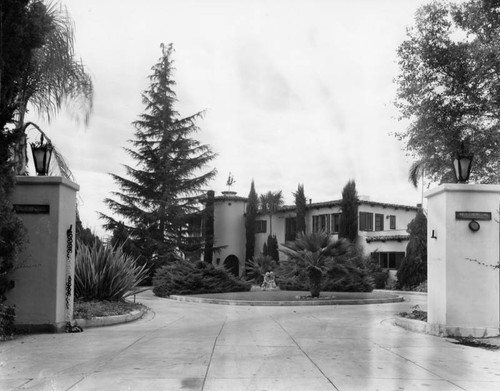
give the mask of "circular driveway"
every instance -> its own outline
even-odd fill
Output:
[[[138,295],[138,300],[152,309],[143,319],[123,325],[88,329],[78,334],[45,334],[21,336],[15,340],[0,343],[0,389],[67,390],[200,390],[208,391],[241,390],[293,391],[352,390],[500,390],[500,356],[498,352],[453,344],[450,340],[411,332],[393,325],[392,319],[401,311],[409,311],[416,304],[425,309],[425,296],[407,296],[405,302],[367,305],[261,307],[219,305],[183,302],[158,298],[149,291]]]

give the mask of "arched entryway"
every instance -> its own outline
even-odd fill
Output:
[[[231,273],[238,278],[239,274],[239,258],[234,255],[229,255],[224,261],[224,266],[227,271]]]

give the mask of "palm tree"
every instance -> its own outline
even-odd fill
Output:
[[[424,159],[413,162],[408,172],[408,181],[416,188],[418,188],[418,183],[421,179],[421,203],[423,203],[424,183],[426,164]]]
[[[272,217],[280,207],[282,207],[284,203],[282,193],[282,191],[273,192],[269,191],[266,193],[260,195],[259,199],[261,212],[269,215],[270,229],[270,237],[272,234]]]
[[[93,85],[92,80],[81,61],[74,56],[74,34],[72,21],[66,9],[56,6],[56,2],[45,6],[44,25],[44,44],[39,48],[33,50],[30,60],[26,63],[21,75],[19,82],[22,87],[17,97],[18,107],[15,120],[16,132],[20,133],[20,144],[25,146],[26,130],[24,119],[30,105],[41,115],[49,121],[58,113],[63,103],[69,104],[73,117],[77,120],[83,119],[83,123],[87,124],[93,107]],[[16,170],[18,174],[24,173],[26,165],[26,147],[18,148],[16,159]]]
[[[306,271],[308,277],[310,293],[312,297],[319,297],[320,293],[323,274],[330,268],[335,261],[336,257],[344,254],[348,251],[349,243],[345,239],[335,240],[333,236],[322,231],[317,233],[306,234],[303,232],[299,232],[295,241],[285,243],[280,251],[288,257],[288,261],[282,262],[287,264],[283,269],[288,271],[289,275],[302,271]]]

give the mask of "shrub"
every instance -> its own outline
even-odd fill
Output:
[[[9,337],[13,337],[15,327],[14,325],[15,319],[15,309],[11,306],[7,306],[1,303],[0,304],[0,340],[3,340]]]
[[[351,264],[347,264],[338,263],[333,265],[327,272],[324,279],[323,290],[337,292],[372,292],[374,285],[374,281],[368,271]]]
[[[377,265],[373,264],[371,257],[364,255],[362,246],[352,244],[347,252],[336,258],[335,262],[327,271],[323,282],[324,290],[340,292],[369,292],[373,290],[374,286],[374,280],[372,276],[373,271],[376,270]]]
[[[388,277],[388,272],[379,271],[377,272],[372,272],[371,275],[374,281],[374,288],[377,289],[384,289],[386,286],[387,281]]]
[[[427,219],[422,209],[419,209],[416,216],[408,225],[407,230],[410,235],[409,242],[406,249],[406,255],[403,259],[399,267],[397,274],[398,288],[402,289],[405,287],[412,288],[427,280]]]
[[[415,287],[414,291],[419,292],[426,292],[428,291],[427,280],[421,283],[416,287]]]
[[[278,287],[282,290],[295,291],[309,291],[309,285],[307,280],[307,276],[304,272],[303,275],[299,275],[290,277],[279,276],[276,278]]]
[[[123,252],[122,246],[114,248],[100,244],[97,240],[90,247],[78,242],[79,251],[76,256],[75,267],[75,298],[86,301],[97,300],[120,300],[128,292],[136,288],[147,275],[148,271],[145,267],[136,265],[136,260]]]
[[[276,263],[270,256],[261,254],[252,259],[247,261],[246,272],[246,276],[247,280],[251,280],[255,284],[260,286],[263,282],[265,273],[273,271],[276,266]]]
[[[180,294],[221,293],[230,292],[249,291],[251,287],[251,283],[239,280],[222,268],[216,268],[212,265],[204,262],[198,262],[194,263],[189,261],[181,260],[169,265],[164,266],[158,269],[153,279],[153,291],[155,295],[162,297],[166,297],[173,294]]]
[[[364,270],[351,265],[334,264],[325,273],[321,285],[321,291],[338,292],[369,292],[373,290],[374,285],[373,278]],[[279,275],[277,279],[277,283],[281,290],[297,290],[304,291],[309,290],[308,276],[305,271],[292,276],[287,276]]]
[[[349,248],[349,243],[344,240],[335,240],[333,236],[323,231],[306,234],[300,231],[297,235],[295,241],[285,243],[280,251],[286,255],[288,259],[280,263],[286,266],[280,270],[281,274],[286,278],[294,277],[304,272],[306,273],[310,292],[312,297],[319,297],[322,285],[323,276],[333,263],[336,262],[336,258],[347,252]]]
[[[367,265],[369,258],[364,256],[361,247],[347,244],[344,240],[338,241],[330,253],[323,250],[326,246],[322,243],[326,240],[334,243],[324,232],[309,235],[297,234],[300,240],[296,240],[294,246],[300,249],[300,256],[289,250],[284,251],[293,261],[282,262],[277,270],[277,285],[284,290],[311,290],[309,270],[314,261],[314,266],[319,266],[316,270],[321,270],[320,290],[326,291],[349,292],[368,292],[373,290],[374,283]]]

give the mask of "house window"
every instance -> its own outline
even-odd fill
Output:
[[[401,262],[405,255],[405,252],[374,252],[370,255],[379,263],[379,266],[385,269],[391,269],[396,270],[400,267]]]
[[[373,213],[363,212],[359,212],[359,231],[373,231]]]
[[[383,231],[384,229],[384,215],[382,214],[375,214],[375,231]]]
[[[290,218],[286,218],[285,221],[285,241],[294,241],[296,237],[296,220],[295,216]]]
[[[319,232],[323,231],[329,233],[330,233],[331,229],[331,219],[329,214],[322,214],[324,215],[319,215],[313,216],[313,232]]]
[[[256,220],[255,223],[255,233],[266,233],[267,231],[267,221],[265,220]]]
[[[335,213],[331,215],[332,217],[332,233],[339,233],[340,221],[341,214],[339,213]]]
[[[390,223],[390,229],[396,229],[396,217],[395,215],[391,215],[390,217],[389,215]]]

